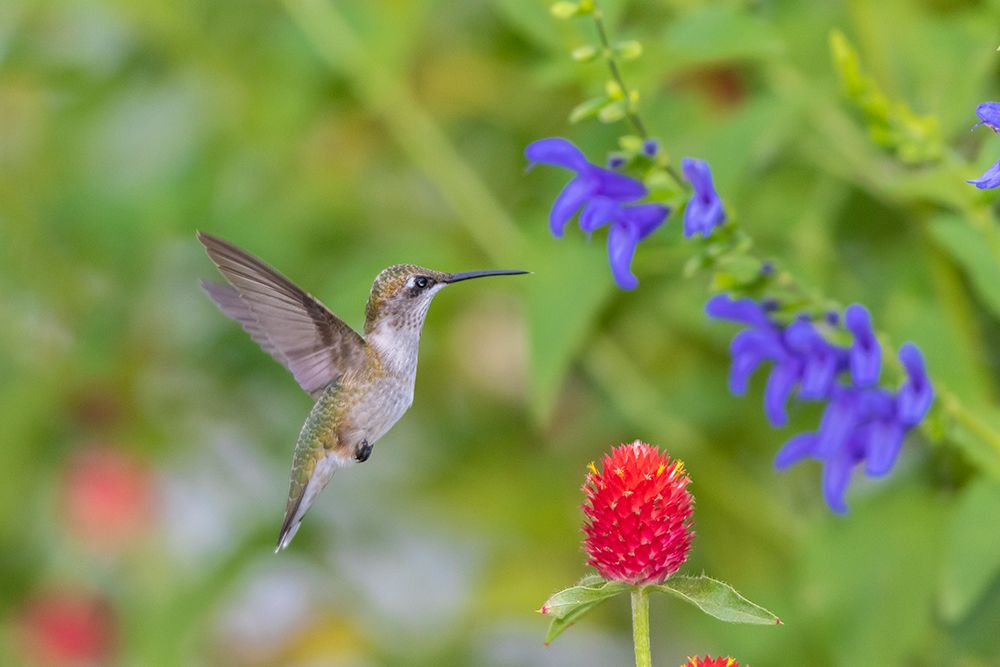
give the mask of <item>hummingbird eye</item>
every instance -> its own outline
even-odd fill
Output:
[[[423,276],[419,276],[415,278],[414,283],[417,288],[422,289],[426,288],[429,282],[427,278]]]

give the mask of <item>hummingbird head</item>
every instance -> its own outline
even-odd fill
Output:
[[[366,334],[384,325],[396,330],[411,329],[419,332],[432,299],[443,288],[451,284],[469,279],[497,275],[512,275],[528,273],[526,271],[510,270],[477,271],[458,273],[445,273],[414,265],[407,264],[391,266],[383,270],[374,281],[366,310]]]

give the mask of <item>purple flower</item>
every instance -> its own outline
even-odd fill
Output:
[[[651,158],[655,157],[659,149],[658,141],[652,139],[648,139],[643,142],[642,147],[642,151],[647,157]]]
[[[571,169],[577,174],[564,188],[556,200],[550,214],[550,229],[555,237],[561,237],[569,220],[579,211],[579,223],[582,230],[589,233],[605,225],[610,225],[608,237],[608,254],[613,277],[622,289],[634,289],[639,283],[629,269],[638,244],[663,223],[669,213],[669,208],[655,203],[639,204],[634,202],[647,195],[647,190],[640,181],[590,163],[579,149],[566,139],[549,138],[534,142],[525,149],[525,156],[533,163],[543,163]]]
[[[994,102],[986,102],[978,105],[975,112],[981,121],[973,126],[973,130],[980,125],[985,125],[995,132],[1000,132],[1000,103]],[[993,165],[978,179],[965,181],[981,189],[991,189],[1000,186],[1000,160]]]
[[[991,189],[1000,186],[1000,160],[991,166],[979,179],[967,180],[966,182],[974,185],[980,189]]]
[[[605,197],[594,197],[586,205],[580,216],[580,226],[583,231],[589,233],[607,224],[611,225],[608,237],[608,247],[609,261],[614,279],[622,289],[635,289],[639,282],[631,272],[630,267],[637,245],[663,223],[669,212],[669,208],[658,204],[639,204],[626,206]]]
[[[721,294],[711,299],[705,308],[710,317],[738,322],[747,327],[736,335],[731,344],[730,390],[738,396],[746,391],[750,375],[766,360],[773,364],[765,389],[765,414],[774,427],[787,423],[786,403],[790,399],[828,402],[817,431],[792,436],[775,456],[775,467],[782,469],[809,457],[823,463],[823,495],[834,512],[846,512],[845,494],[854,468],[862,462],[869,477],[881,477],[891,472],[907,432],[923,420],[935,395],[919,349],[911,343],[903,344],[898,355],[908,377],[896,394],[878,386],[881,364],[881,349],[873,332],[870,313],[857,303],[847,308],[843,319],[854,340],[848,348],[831,344],[808,318],[801,317],[786,326],[772,320],[764,308],[749,298],[735,300]],[[825,316],[827,324],[834,327],[840,318]]]
[[[872,329],[870,312],[860,304],[853,304],[845,310],[845,326],[854,335],[854,343],[850,349],[850,366],[854,383],[859,386],[867,386],[875,384],[879,378],[881,366],[881,349]]]
[[[630,202],[646,196],[647,191],[642,183],[634,179],[590,163],[582,152],[568,140],[561,138],[548,138],[533,142],[526,147],[525,154],[529,162],[548,164],[573,170],[578,174],[565,186],[556,199],[550,213],[550,229],[554,236],[561,237],[569,220],[590,198],[601,197],[618,202]]]
[[[981,125],[985,125],[995,132],[1000,132],[1000,103],[994,102],[986,102],[978,105],[976,109],[976,115],[980,118],[980,122],[973,126],[972,130]]]
[[[713,229],[724,222],[726,217],[722,202],[715,190],[711,170],[708,164],[701,160],[690,158],[684,158],[681,163],[683,174],[692,186],[694,191],[692,196],[687,203],[684,214],[684,235],[688,238],[699,233],[707,237]]]
[[[912,427],[919,423],[926,414],[933,400],[934,392],[933,387],[926,373],[923,357],[917,345],[907,342],[902,345],[899,351],[899,359],[907,372],[907,381],[899,391],[898,400],[898,408],[900,421],[907,427]]]

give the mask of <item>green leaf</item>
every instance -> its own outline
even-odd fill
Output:
[[[601,603],[601,601],[583,604],[577,607],[563,618],[553,618],[546,633],[544,641],[546,645],[550,644],[553,640],[574,624],[581,618]]]
[[[731,587],[723,582],[702,575],[698,577],[680,576],[671,577],[663,584],[651,587],[676,596],[696,606],[707,614],[724,621],[734,623],[776,625],[781,624],[781,620],[777,616],[743,597]]]
[[[969,485],[962,494],[950,526],[950,538],[945,543],[945,556],[940,597],[941,607],[944,617],[951,622],[959,622],[983,596],[1000,574],[1000,542],[997,538],[995,528],[997,518],[1000,514],[1000,485],[994,479],[980,478]]]
[[[951,216],[942,216],[929,223],[929,230],[934,238],[963,269],[981,302],[996,316],[1000,317],[1000,292],[997,288],[1000,283],[1000,266],[990,250],[990,245],[982,235],[964,220]]]
[[[631,586],[621,582],[606,581],[599,577],[593,576],[583,579],[581,583],[558,592],[550,597],[541,608],[541,613],[553,617],[545,638],[545,643],[548,644],[578,620],[608,598],[630,590]]]
[[[630,585],[620,582],[606,581],[597,576],[597,581],[593,582],[588,579],[586,584],[578,584],[555,593],[544,603],[541,609],[541,613],[558,618],[564,618],[573,613],[574,609],[582,605],[600,602],[630,589]]]

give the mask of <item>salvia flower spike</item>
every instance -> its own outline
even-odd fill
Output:
[[[681,461],[672,459],[655,447],[638,441],[617,447],[603,459],[601,469],[591,463],[584,488],[586,499],[583,508],[586,517],[584,546],[590,564],[607,580],[639,585],[662,583],[680,567],[686,559],[693,535],[691,521],[694,500],[687,488],[690,480]]]
[[[810,318],[799,318],[786,326],[774,320],[762,305],[748,298],[734,300],[723,294],[709,300],[705,310],[710,317],[738,322],[748,327],[734,337],[730,347],[732,358],[730,389],[734,394],[745,394],[751,374],[765,361],[774,364],[765,387],[765,415],[775,427],[787,424],[786,404],[793,394],[800,400],[827,402],[818,431],[798,434],[788,440],[775,457],[775,466],[780,470],[809,457],[823,462],[823,495],[829,507],[840,514],[847,510],[844,498],[854,468],[863,462],[866,475],[879,478],[891,472],[907,432],[924,420],[935,394],[918,347],[908,342],[899,349],[899,359],[907,378],[895,393],[879,386],[882,361],[882,349],[875,335],[870,312],[858,303],[847,307],[843,318],[824,316],[826,326],[837,326],[841,320],[854,339],[849,348],[830,344]]]

